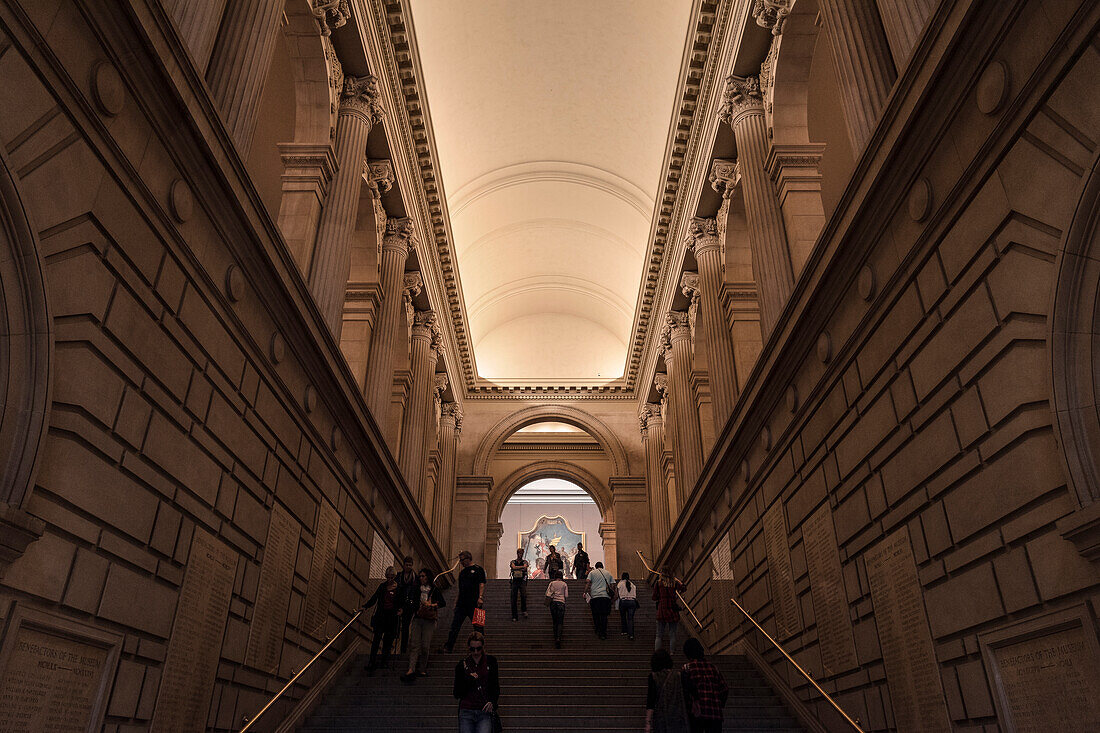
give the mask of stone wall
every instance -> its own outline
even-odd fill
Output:
[[[1092,217],[1097,202],[1082,199],[1086,178],[1096,174],[1100,105],[1091,91],[1100,70],[1097,33],[1100,10],[1094,3],[945,2],[888,104],[882,123],[816,249],[788,308],[722,436],[696,498],[680,518],[662,555],[687,578],[690,601],[703,615],[706,639],[720,650],[746,644],[758,649],[830,726],[842,724],[805,682],[726,600],[732,595],[869,730],[1007,729],[1014,714],[1020,731],[1096,726],[1097,603],[1100,599],[1100,574],[1063,533],[1087,509],[1068,485],[1052,409],[1052,382],[1076,365],[1051,349],[1051,312],[1066,233],[1079,209]],[[1051,660],[1057,672],[1021,664],[1026,658]]]
[[[162,13],[139,3],[28,2],[0,4],[0,164],[16,185],[5,208],[24,211],[37,237],[53,331],[52,398],[35,484],[21,503],[22,511],[43,523],[44,530],[0,580],[3,675],[40,669],[21,649],[85,660],[87,699],[72,713],[75,730],[101,719],[106,730],[149,726],[174,730],[237,730],[342,625],[368,590],[372,545],[383,543],[441,567],[444,559],[410,496],[339,352],[204,92]],[[32,726],[43,723],[40,694],[20,703]],[[4,694],[20,689],[7,677]],[[311,684],[329,661],[303,681]]]

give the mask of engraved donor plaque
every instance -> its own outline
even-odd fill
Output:
[[[68,733],[85,733],[99,730],[108,689],[114,674],[121,637],[57,616],[19,607],[15,612],[0,654],[0,733],[37,733],[41,731]]]
[[[1045,733],[1049,731],[1100,731],[1100,654],[1092,621],[1084,606],[1013,625],[979,638],[987,668],[992,674],[1002,728],[1011,733]]]
[[[858,666],[853,631],[831,511],[827,502],[807,519],[802,528],[803,538],[817,630],[820,655],[825,675],[830,677]]]
[[[907,528],[902,527],[866,553],[866,566],[871,592],[875,620],[879,636],[890,696],[896,725],[900,733],[914,732],[929,733],[951,730],[941,679]]]
[[[709,589],[709,593],[714,614],[715,624],[712,630],[715,642],[736,626],[740,619],[730,600],[736,593],[736,585],[731,564],[732,557],[729,534],[725,534],[720,540],[711,554],[712,578]]]
[[[301,629],[306,633],[318,638],[322,637],[330,606],[336,550],[340,527],[340,517],[335,507],[327,501],[322,500],[318,514],[317,525],[308,585],[302,612]]]
[[[776,502],[764,515],[763,524],[768,570],[769,585],[776,622],[777,633],[781,640],[787,638],[798,632],[800,627],[797,596],[795,591],[787,532],[782,502]]]
[[[238,560],[237,553],[203,530],[195,528],[159,688],[152,725],[154,732],[184,733],[204,730],[221,650]]]
[[[261,567],[256,601],[254,606],[245,658],[245,664],[269,673],[275,672],[278,666],[284,639],[293,577],[299,542],[301,524],[277,502],[272,509]]]

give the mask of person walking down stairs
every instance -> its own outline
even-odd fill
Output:
[[[723,709],[727,701],[729,688],[722,674],[714,664],[706,660],[702,643],[697,638],[689,638],[684,645],[684,653],[689,661],[683,667],[682,676],[685,694],[689,707],[689,718],[691,725],[691,733],[721,733],[723,726]]]
[[[511,615],[513,621],[518,621],[518,615],[517,600],[521,600],[522,611],[524,618],[528,618],[527,603],[527,583],[529,572],[529,563],[523,558],[524,550],[519,548],[515,559],[510,562],[510,587]]]
[[[427,675],[431,639],[436,627],[439,609],[446,605],[442,592],[434,585],[434,576],[427,567],[419,572],[416,587],[416,596],[417,605],[410,626],[410,640],[408,670],[401,678],[403,682],[412,683],[418,676],[422,677]]]
[[[497,658],[487,654],[484,649],[485,643],[484,637],[479,631],[469,634],[467,646],[468,655],[456,664],[454,677],[453,696],[459,700],[459,733],[492,733],[500,694],[499,669]]]
[[[486,578],[485,571],[473,562],[472,554],[464,549],[459,555],[459,560],[463,567],[458,576],[458,591],[450,629],[447,640],[443,650],[448,653],[452,652],[463,622],[468,618],[472,620],[475,609],[483,607]]]
[[[547,588],[546,595],[547,603],[549,607],[553,625],[553,631],[555,647],[561,649],[562,643],[566,604],[568,596],[568,586],[562,578],[562,571],[555,569],[551,580]]]
[[[374,671],[378,666],[379,650],[381,646],[381,662],[383,666],[387,664],[398,630],[399,618],[402,611],[399,595],[399,585],[396,581],[394,568],[390,566],[385,569],[385,577],[369,600],[361,606],[363,610],[377,606],[371,621],[373,637],[370,655],[367,668],[368,674]]]
[[[637,585],[631,582],[629,573],[623,572],[621,580],[617,584],[615,591],[619,609],[621,625],[621,634],[627,636],[633,642],[635,633],[634,617],[638,607],[637,594]]]
[[[597,562],[594,569],[589,575],[586,581],[586,592],[590,597],[590,607],[596,634],[600,639],[607,639],[607,626],[612,604],[612,596],[614,592],[615,584],[614,578],[603,566],[603,562]]]

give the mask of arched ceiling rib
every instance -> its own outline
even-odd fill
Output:
[[[411,0],[419,52],[457,256],[480,376],[512,383],[606,382],[622,375],[660,173],[691,3],[650,0],[532,2],[509,0]]]

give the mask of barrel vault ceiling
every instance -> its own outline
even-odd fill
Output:
[[[410,4],[426,93],[479,376],[500,384],[597,384],[623,377],[658,189],[664,182],[663,159],[674,107],[692,3],[644,0],[534,2],[526,0],[412,0]]]

